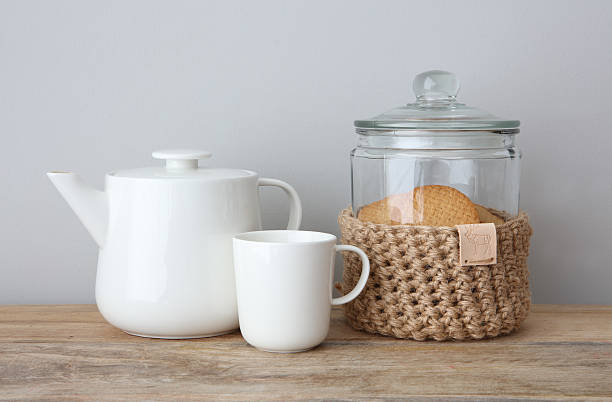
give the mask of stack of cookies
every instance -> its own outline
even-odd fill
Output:
[[[378,224],[397,225],[444,226],[454,226],[463,224],[492,223],[499,225],[503,224],[504,220],[481,205],[475,204],[463,193],[451,187],[439,185],[429,185],[416,188],[408,193],[392,195],[362,207],[358,215],[359,220]]]

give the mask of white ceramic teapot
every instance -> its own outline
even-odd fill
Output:
[[[189,150],[169,150],[152,153],[154,158],[166,160],[166,167],[151,167],[111,172],[105,176],[105,193],[87,186],[76,174],[68,172],[49,172],[49,177],[100,247],[96,284],[96,302],[101,313],[109,323],[129,333],[141,336],[165,338],[186,338],[212,336],[238,329],[238,320],[232,254],[232,235],[261,228],[258,186],[278,186],[288,194],[291,204],[288,229],[298,229],[301,221],[301,205],[298,195],[290,185],[278,180],[261,178],[254,172],[245,170],[198,168],[198,160],[212,156],[208,152]]]

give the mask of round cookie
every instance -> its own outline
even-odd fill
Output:
[[[413,208],[411,193],[405,193],[403,194],[399,194],[391,195],[385,198],[362,207],[358,215],[359,220],[373,223],[393,225],[406,224],[408,223],[402,223],[402,219],[406,220],[406,216],[411,213],[416,213]]]
[[[416,187],[413,191],[413,213],[402,211],[402,218],[400,222],[406,224],[433,226],[453,226],[461,224],[472,224],[480,222],[478,212],[469,198],[459,191],[451,187],[438,185],[428,185],[428,186]]]
[[[380,200],[366,205],[361,208],[358,215],[358,219],[368,222],[379,224],[395,225],[399,224],[399,222],[391,220],[391,213],[389,203],[389,197]]]
[[[440,226],[454,226],[460,224],[480,223],[479,213],[469,198],[459,191],[451,187],[438,185],[428,185],[415,188],[411,193],[392,195],[363,207],[358,214],[359,220],[375,223],[394,225],[400,224],[409,225]]]
[[[474,205],[478,212],[479,216],[480,223],[493,223],[496,225],[501,225],[505,222],[504,219],[499,216],[494,214],[484,207],[478,204],[474,204]]]

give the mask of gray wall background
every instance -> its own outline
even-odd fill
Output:
[[[356,142],[351,122],[414,100],[410,84],[415,74],[435,67],[456,72],[462,83],[459,100],[523,122],[519,143],[524,152],[521,206],[530,214],[535,231],[530,262],[535,303],[612,303],[612,179],[612,98],[612,1],[482,1],[478,2],[336,1],[126,1],[0,1],[0,128],[2,156],[0,211],[0,303],[93,303],[97,247],[44,175],[48,169],[74,170],[100,188],[106,170],[155,164],[149,153],[158,148],[188,146],[212,150],[214,166],[247,168],[292,183],[301,195],[304,208],[303,228],[337,233],[336,215],[350,200],[349,152]],[[282,193],[267,189],[263,195],[265,228],[281,227],[287,219],[286,201]]]

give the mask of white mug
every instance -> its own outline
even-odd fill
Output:
[[[325,233],[291,230],[275,230],[243,233],[233,237],[235,275],[240,328],[243,336],[248,343],[260,350],[285,353],[304,351],[319,345],[327,336],[330,320],[331,306],[347,303],[357,297],[364,287],[369,276],[370,267],[367,255],[359,248],[348,245],[336,245],[336,236]],[[335,255],[336,251],[352,251],[360,256],[362,263],[361,275],[354,289],[343,297],[332,298],[332,287]]]

